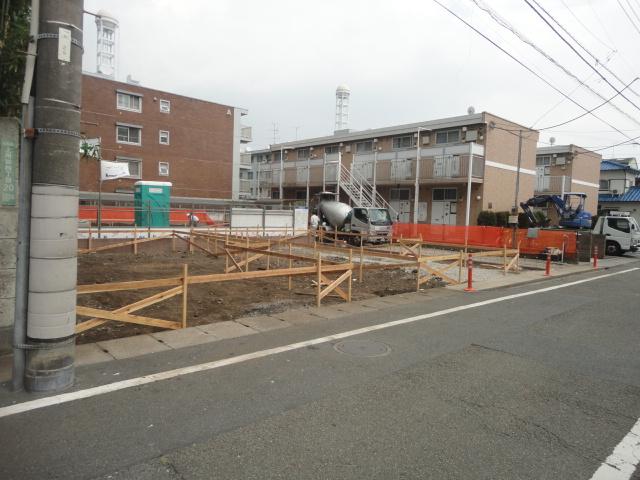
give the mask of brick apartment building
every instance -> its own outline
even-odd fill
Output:
[[[536,178],[536,148],[538,132],[491,114],[483,112],[410,124],[360,131],[338,131],[334,135],[273,145],[268,149],[251,152],[252,166],[252,193],[255,198],[279,197],[281,177],[283,198],[307,203],[307,184],[311,203],[314,194],[323,190],[340,191],[341,200],[347,202],[358,196],[353,188],[337,187],[342,182],[349,182],[349,174],[358,179],[357,184],[374,191],[392,207],[401,222],[413,221],[416,175],[419,187],[417,220],[422,223],[464,225],[469,174],[469,159],[473,158],[471,171],[470,224],[475,224],[480,210],[510,211],[514,204],[520,131],[522,135],[521,163],[518,201],[524,201],[533,195]],[[281,151],[285,160],[280,165]]]
[[[238,199],[242,190],[240,170],[251,168],[241,165],[241,152],[245,143],[251,141],[251,128],[242,125],[241,117],[247,114],[247,110],[143,87],[136,83],[123,83],[97,75],[84,73],[82,86],[83,94],[81,116],[82,135],[89,139],[100,139],[102,159],[128,163],[131,177],[105,181],[101,185],[106,198],[132,199],[133,185],[136,180],[168,181],[172,183],[172,197],[178,201],[192,202],[198,199]],[[98,165],[94,158],[80,158],[80,179],[81,201],[86,202],[95,200],[98,184]]]
[[[600,173],[601,155],[578,146],[571,144],[538,148],[536,156],[536,179],[535,194],[554,194],[561,195],[567,192],[580,192],[586,194],[585,209],[593,214],[597,213]]]

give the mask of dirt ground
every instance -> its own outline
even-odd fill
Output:
[[[292,291],[287,288],[287,278],[269,278],[189,285],[188,326],[192,326],[250,316],[278,313],[289,309],[315,305],[315,287],[312,276],[294,276]],[[80,255],[78,261],[78,285],[182,276],[182,264],[188,263],[190,275],[220,273],[224,271],[225,259],[195,253],[161,253],[151,254],[109,253]],[[415,270],[409,269],[365,271],[364,282],[360,283],[355,269],[351,299],[356,300],[415,291]],[[149,296],[164,289],[146,289],[140,290],[109,292],[78,295],[78,305],[112,310]],[[160,329],[139,325],[109,321],[102,325],[78,334],[77,343],[87,343],[153,332]],[[175,321],[180,321],[182,296],[180,295],[135,312],[140,315]],[[271,259],[271,268],[277,268],[279,260],[282,268],[288,267],[288,259]],[[266,269],[266,261],[251,262],[251,270]],[[344,301],[330,296],[323,299],[323,305],[340,303]],[[423,285],[423,289],[440,286],[438,280]],[[309,266],[307,262],[294,262],[294,266]]]

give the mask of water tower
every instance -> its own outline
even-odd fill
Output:
[[[96,13],[97,37],[97,52],[96,71],[100,74],[115,79],[116,71],[116,33],[118,26],[118,22],[114,16],[104,10],[101,10]]]
[[[335,131],[339,131],[348,129],[349,104],[350,96],[350,90],[348,86],[344,84],[337,86],[336,93],[335,124]]]

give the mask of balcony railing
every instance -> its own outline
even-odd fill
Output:
[[[557,176],[539,175],[536,177],[535,194],[555,193],[559,194],[571,191],[571,176]]]
[[[252,127],[248,126],[242,126],[240,130],[240,138],[241,142],[251,142],[252,140]]]
[[[432,157],[422,157],[420,161],[419,178],[422,183],[437,183],[451,180],[464,181],[468,176],[469,155],[445,155]],[[415,158],[383,158],[379,157],[376,163],[375,178],[376,185],[388,184],[409,183],[415,182]],[[304,160],[299,162],[285,162],[283,169],[283,186],[305,186],[307,181],[307,164]],[[351,167],[356,175],[373,184],[374,170],[374,154],[356,155]],[[258,175],[261,184],[267,183],[275,187],[279,185],[280,167],[278,163],[260,165]],[[323,182],[323,161],[317,159],[309,163],[309,182],[311,186],[321,186]],[[337,181],[337,159],[324,162],[324,184],[335,184]],[[484,178],[484,157],[473,155],[472,178]]]

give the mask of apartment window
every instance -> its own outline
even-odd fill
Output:
[[[457,188],[444,188],[446,189],[439,188],[435,188],[432,193],[432,197],[434,201],[453,201],[457,200]]]
[[[392,143],[393,149],[403,149],[415,147],[415,138],[411,135],[407,135],[409,136],[393,137]]]
[[[165,145],[169,145],[170,143],[170,132],[161,130],[159,132],[159,143]]]
[[[361,153],[372,152],[373,150],[373,141],[363,141],[365,142],[360,142],[356,143],[356,153]]]
[[[550,166],[551,164],[551,156],[547,155],[542,155],[544,156],[538,156],[536,159],[536,166]]]
[[[124,143],[137,145],[141,145],[141,128],[132,126],[119,125],[115,128],[117,128],[117,143]]]
[[[325,154],[335,154],[339,153],[339,146],[337,145],[333,145],[329,146],[326,146],[325,149]]]
[[[134,111],[139,112],[142,110],[141,103],[141,96],[136,95],[122,92],[117,92],[117,107],[118,109]]]
[[[170,113],[171,107],[170,101],[168,100],[163,100],[161,99],[159,103],[160,107],[160,112],[166,113]]]
[[[125,178],[138,179],[142,179],[142,160],[140,159],[124,157],[116,157],[115,161],[117,162],[128,163],[130,175]]]
[[[158,174],[161,176],[169,176],[169,163],[167,162],[159,162],[158,165]]]
[[[609,190],[609,180],[605,180],[601,179],[599,183],[600,183],[599,189],[602,190]]]
[[[297,157],[299,160],[304,159],[308,159],[309,157],[309,153],[310,153],[308,148],[304,148],[302,149],[298,149],[297,153]]]
[[[455,143],[460,141],[460,130],[450,130],[448,131],[442,131],[436,133],[436,143],[439,144],[451,143]]]

